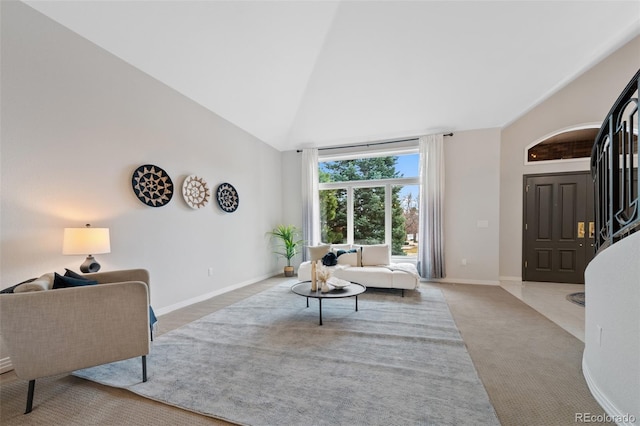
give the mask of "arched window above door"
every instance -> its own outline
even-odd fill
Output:
[[[527,148],[526,163],[533,163],[543,161],[590,158],[592,148],[599,129],[595,127],[589,127],[564,131],[545,138],[545,139]]]

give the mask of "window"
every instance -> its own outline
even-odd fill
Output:
[[[347,242],[347,212],[346,207],[347,193],[346,189],[331,189],[320,191],[320,209],[321,231],[321,241],[338,244]]]
[[[353,211],[354,221],[354,234],[353,241],[355,244],[368,245],[385,243],[385,196],[386,188],[383,186],[368,188],[354,188],[354,207]]]
[[[416,257],[417,255],[417,247],[419,231],[419,185],[410,185],[406,186],[400,187],[400,203],[404,218],[404,230],[406,234],[405,243],[403,250],[406,255]]]
[[[322,241],[329,243],[376,244],[386,243],[392,247],[392,256],[417,257],[417,246],[419,203],[419,154],[413,150],[405,153],[389,153],[385,155],[338,159],[334,158],[321,159],[319,165],[320,184],[321,232]]]
[[[597,128],[583,128],[563,132],[550,137],[530,147],[527,151],[527,163],[542,161],[574,159],[590,157],[592,148],[599,129]]]

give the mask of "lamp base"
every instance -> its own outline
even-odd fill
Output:
[[[80,268],[81,272],[86,273],[94,272],[98,272],[101,266],[95,259],[92,255],[88,255],[84,262],[81,264]]]

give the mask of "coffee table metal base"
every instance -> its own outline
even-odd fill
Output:
[[[309,298],[314,298],[319,300],[319,325],[323,326],[322,315],[322,303],[323,299],[333,299],[351,297],[355,297],[355,311],[358,311],[358,295],[363,293],[366,291],[366,287],[362,284],[354,283],[343,289],[335,289],[327,293],[323,293],[320,291],[311,291],[311,281],[303,281],[292,286],[292,291],[296,294],[306,297],[306,307],[309,308]]]

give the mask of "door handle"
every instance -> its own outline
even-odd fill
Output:
[[[589,239],[594,239],[595,235],[595,223],[592,221],[590,221],[589,224]]]
[[[585,222],[578,222],[577,225],[577,238],[584,238],[585,236]]]

